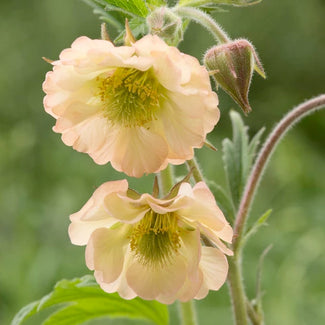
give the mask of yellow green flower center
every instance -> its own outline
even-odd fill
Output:
[[[172,261],[173,257],[180,247],[180,234],[177,217],[174,213],[158,214],[150,210],[138,224],[134,228],[131,235],[130,242],[131,249],[135,254],[139,261],[141,263],[150,267],[162,267]]]
[[[104,116],[114,124],[118,124],[127,127],[142,126],[156,118],[156,114],[161,106],[163,98],[163,88],[154,75],[152,69],[142,71],[132,68],[124,68],[120,67],[115,69],[113,73],[104,79],[99,79],[100,83],[99,87],[100,91],[99,95],[103,104]]]

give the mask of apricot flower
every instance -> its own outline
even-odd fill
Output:
[[[94,275],[101,288],[107,292],[118,292],[124,299],[131,299],[137,296],[149,300],[155,300],[169,304],[176,300],[187,301],[193,298],[198,299],[204,298],[210,290],[218,290],[226,280],[228,268],[227,260],[224,254],[233,254],[222,241],[231,242],[232,236],[232,230],[217,205],[211,192],[203,182],[198,183],[192,188],[189,183],[183,182],[175,193],[162,199],[156,198],[148,194],[140,194],[128,189],[128,184],[126,180],[103,183],[94,193],[90,199],[79,212],[71,215],[71,223],[69,229],[70,238],[73,244],[80,245],[86,245],[86,264],[91,270],[95,270]],[[216,246],[212,247],[202,246],[200,233],[205,236]]]
[[[158,172],[166,167],[168,163],[179,164],[193,157],[193,148],[200,148],[204,143],[207,133],[211,131],[219,119],[218,100],[217,96],[211,89],[208,72],[195,58],[182,53],[176,48],[168,45],[157,36],[148,35],[128,46],[116,47],[108,40],[93,40],[83,36],[75,40],[71,47],[62,51],[59,60],[52,62],[54,70],[47,73],[43,88],[46,95],[44,99],[45,110],[57,120],[53,130],[62,134],[62,139],[65,144],[81,152],[88,153],[97,164],[111,163],[114,168],[131,176],[139,177],[146,173]]]

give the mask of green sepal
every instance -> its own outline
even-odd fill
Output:
[[[127,195],[128,197],[136,200],[140,198],[141,196],[142,195],[135,190],[128,188],[127,193]]]
[[[178,193],[180,187],[182,183],[186,182],[188,183],[190,182],[190,178],[192,174],[193,170],[193,167],[184,178],[173,186],[169,193],[164,197],[164,200],[168,200],[174,198]]]
[[[135,38],[138,39],[147,34],[148,32],[148,27],[144,18],[140,17],[134,17],[129,20],[129,26],[132,33]],[[114,41],[116,44],[120,44],[124,42],[125,32],[125,30],[123,30],[114,40]]]

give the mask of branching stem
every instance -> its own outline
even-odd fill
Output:
[[[229,258],[229,268],[228,281],[232,303],[234,311],[236,325],[246,325],[248,322],[247,318],[249,317],[253,325],[263,325],[263,317],[258,317],[262,315],[255,311],[252,305],[248,304],[248,300],[246,296],[242,277],[241,254],[241,245],[244,234],[245,225],[250,207],[253,201],[256,190],[268,162],[277,145],[290,128],[302,118],[311,113],[325,106],[325,94],[316,97],[299,105],[288,113],[276,126],[268,137],[258,155],[249,177],[243,194],[235,221],[233,243],[234,258]],[[260,286],[258,290],[260,293]]]
[[[267,164],[275,148],[282,138],[293,125],[297,123],[300,119],[317,110],[324,107],[325,103],[325,94],[324,94],[300,104],[283,117],[283,118],[275,127],[265,142],[265,143],[258,155],[249,177],[242,197],[237,215],[235,221],[233,245],[234,253],[236,253],[240,247],[242,236],[246,221],[255,193]]]
[[[226,43],[230,41],[229,37],[228,36],[219,24],[216,23],[212,17],[200,10],[192,7],[176,7],[172,10],[181,17],[190,19],[200,24],[204,27],[210,32],[211,32],[214,37],[218,42],[222,43]]]

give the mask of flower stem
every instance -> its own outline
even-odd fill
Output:
[[[194,302],[195,301],[191,300],[190,301],[182,303],[180,303],[179,309],[180,307],[181,323],[183,325],[194,325],[198,324],[197,322],[195,306],[194,307]]]
[[[290,128],[302,118],[311,113],[325,106],[325,95],[321,95],[299,105],[288,113],[276,126],[267,139],[264,145],[258,155],[249,177],[243,194],[235,221],[233,244],[234,257],[229,258],[229,264],[228,283],[235,316],[235,325],[248,325],[248,314],[253,324],[263,324],[263,318],[259,316],[251,306],[247,306],[247,300],[242,279],[241,260],[242,247],[241,246],[245,225],[250,207],[253,201],[256,190],[268,162],[277,145]]]
[[[182,7],[178,6],[173,9],[174,12],[180,16],[184,18],[187,18],[195,21],[200,24],[204,27],[209,31],[210,31],[216,40],[221,43],[226,43],[230,41],[230,40],[228,36],[219,24],[216,23],[212,17],[200,10],[192,7]]]
[[[229,258],[228,257],[229,266],[228,279],[228,283],[232,304],[235,320],[235,325],[247,325],[248,323],[246,304],[246,297],[243,284],[241,272],[241,265],[238,254],[234,256]]]
[[[174,184],[174,175],[173,166],[169,164],[167,167],[158,174],[159,186],[161,193],[163,196],[166,195],[173,186]]]
[[[240,203],[238,212],[235,221],[233,245],[235,255],[238,250],[239,250],[246,221],[257,187],[261,179],[266,166],[276,146],[291,127],[301,119],[311,113],[321,108],[324,108],[325,102],[325,94],[319,96],[302,103],[293,109],[286,115],[283,118],[276,126],[268,137],[258,155],[249,177]]]
[[[193,157],[193,159],[186,161],[187,167],[188,165],[189,170],[192,170],[193,177],[196,183],[197,182],[204,181],[204,178],[195,157]]]

